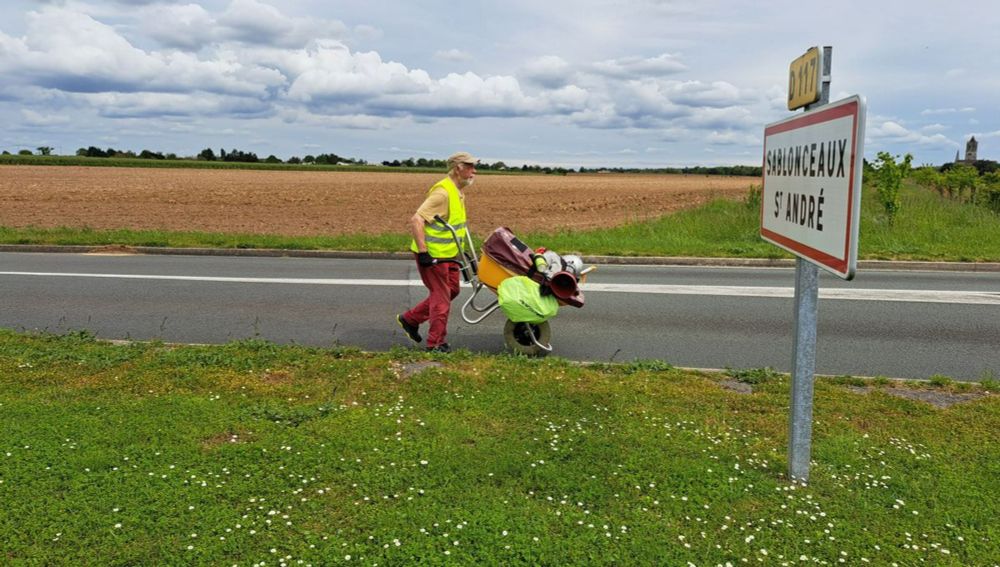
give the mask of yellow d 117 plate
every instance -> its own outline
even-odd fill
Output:
[[[788,109],[793,110],[816,102],[821,99],[822,85],[821,77],[822,69],[822,51],[817,47],[812,47],[803,55],[793,61],[790,66],[789,76]]]

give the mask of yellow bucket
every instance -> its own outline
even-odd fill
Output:
[[[517,274],[505,268],[484,253],[479,257],[478,272],[478,277],[481,282],[495,291],[502,281]]]

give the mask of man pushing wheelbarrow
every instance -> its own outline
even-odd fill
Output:
[[[448,175],[431,187],[424,201],[410,220],[410,231],[413,237],[410,247],[415,256],[421,279],[429,292],[428,297],[409,310],[397,316],[397,322],[412,341],[419,343],[423,340],[419,332],[419,325],[430,322],[426,345],[427,350],[437,352],[451,352],[446,338],[451,302],[460,292],[458,258],[461,254],[462,239],[467,238],[466,215],[463,190],[473,183],[478,159],[466,152],[457,152],[447,159]]]
[[[466,224],[463,189],[472,184],[477,160],[464,151],[448,157],[449,175],[434,185],[411,220],[412,246],[422,281],[429,291],[428,297],[413,308],[397,316],[397,322],[412,341],[420,343],[419,325],[430,321],[427,349],[434,352],[450,352],[450,347],[445,339],[451,301],[459,294],[459,273],[472,285],[473,295],[462,305],[462,317],[468,324],[477,324],[499,308],[509,317],[504,330],[505,342],[513,351],[531,355],[543,355],[551,353],[549,319],[556,314],[560,305],[583,306],[584,298],[579,286],[594,267],[586,268],[578,256],[565,256],[540,248],[533,251],[505,227],[497,228],[484,243],[482,259],[477,258]],[[497,299],[483,307],[476,304],[478,293],[485,288],[497,293]],[[469,309],[481,315],[475,318]]]

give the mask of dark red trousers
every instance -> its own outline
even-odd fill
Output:
[[[460,274],[459,267],[455,262],[433,264],[429,266],[417,265],[422,281],[429,291],[428,297],[401,315],[409,324],[418,325],[428,321],[430,325],[426,343],[427,347],[434,347],[446,342],[447,326],[450,311],[451,301],[460,294]]]

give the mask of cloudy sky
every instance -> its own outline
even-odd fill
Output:
[[[760,164],[764,125],[791,116],[786,107],[788,64],[812,45],[833,45],[831,100],[860,93],[868,102],[866,152],[913,153],[916,164],[950,162],[971,134],[980,141],[980,158],[1000,159],[1000,8],[992,1],[855,1],[824,2],[689,0],[338,1],[326,0],[5,0],[0,32],[0,150],[15,151],[51,145],[61,155],[89,145],[194,155],[205,147],[235,149],[283,158],[328,152],[375,162],[412,157],[442,158],[459,148],[507,165],[616,166],[635,167]]]

